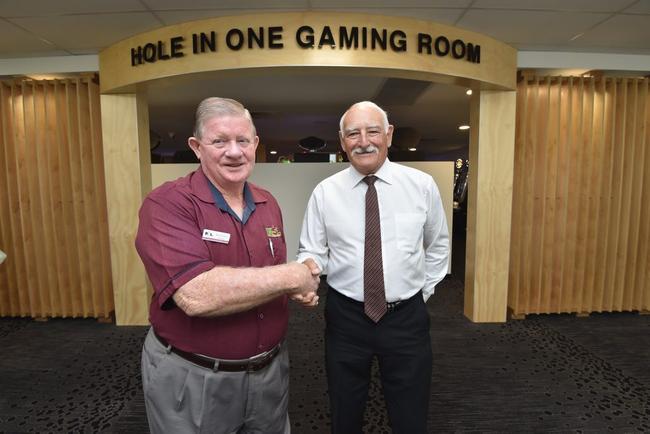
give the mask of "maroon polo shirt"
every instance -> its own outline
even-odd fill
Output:
[[[287,296],[280,296],[269,302],[247,311],[220,317],[204,318],[187,316],[174,302],[172,297],[175,291],[198,275],[217,266],[244,267],[260,267],[286,263],[286,247],[280,209],[276,201],[268,191],[248,182],[249,198],[254,204],[255,209],[244,223],[226,210],[217,207],[207,178],[200,168],[184,177],[164,184],[152,191],[145,199],[139,212],[140,222],[136,239],[136,247],[154,288],[149,319],[155,331],[172,345],[183,350],[218,358],[233,359],[247,358],[270,349],[280,342],[286,333],[288,318]],[[202,239],[205,228],[221,239],[223,234],[231,234],[228,243]]]

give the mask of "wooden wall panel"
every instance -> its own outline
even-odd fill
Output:
[[[650,297],[650,250],[650,153],[648,149],[650,118],[648,79],[575,77],[522,77],[518,84],[515,154],[515,187],[513,191],[513,211],[508,305],[515,314],[539,313],[647,310]]]
[[[522,270],[524,261],[522,259],[524,231],[522,225],[517,225],[511,227],[511,257],[508,280],[508,288],[519,287],[521,291],[508,291],[508,306],[519,306],[520,300],[522,296],[521,277],[523,276]],[[515,124],[522,126],[516,130],[515,142],[523,142],[527,131],[528,123],[524,121],[528,106],[528,88],[517,92],[516,99],[516,103]],[[514,156],[513,179],[525,180],[523,171],[525,159],[525,148],[518,152],[516,152]],[[523,201],[513,202],[512,209],[512,222],[522,221],[524,210]],[[521,190],[525,188],[524,183],[513,183],[513,197],[521,195]]]
[[[94,189],[92,196],[94,200],[93,205],[96,210],[96,219],[94,223],[97,227],[108,228],[107,206],[103,154],[100,101],[99,84],[94,81],[88,81],[89,111],[90,115],[89,120],[91,147],[92,169]],[[101,295],[97,302],[101,305],[108,305],[113,306],[114,302],[113,297],[109,239],[108,231],[101,231],[97,233],[99,242],[95,247],[99,254],[99,267]],[[95,294],[100,293],[96,290]]]
[[[105,194],[103,179],[103,159],[99,113],[99,89],[91,76],[78,79],[10,82],[0,82],[0,138],[2,146],[0,153],[0,217],[2,225],[0,232],[0,247],[9,255],[0,268],[0,316],[62,317],[109,317],[113,309]]]
[[[8,146],[3,145],[0,151],[0,238],[2,241],[0,248],[7,250],[11,249],[13,245],[13,238],[11,230],[13,226],[11,208],[12,210],[12,199],[9,193],[11,189],[10,187],[9,172],[10,168],[9,159],[9,153]],[[10,100],[9,89],[0,83],[0,138],[3,144],[8,143],[10,135],[10,131],[7,119],[7,112]],[[14,309],[18,309],[15,294],[8,291],[0,291],[0,315],[5,316]],[[0,267],[0,287],[8,288],[11,287],[17,287],[16,278],[15,267],[4,267],[4,273]]]
[[[640,223],[638,263],[642,266],[645,266],[646,273],[638,273],[634,284],[637,291],[634,298],[635,305],[642,306],[645,311],[650,310],[650,291],[643,291],[644,286],[647,288],[650,277],[650,226],[642,223],[650,220],[650,175],[647,171],[650,166],[650,132],[650,126],[646,122],[641,129],[640,134],[640,142],[641,146],[644,151],[644,167],[646,170],[642,187]],[[643,83],[642,93],[646,95],[643,105],[643,117],[650,117],[650,92],[648,88],[648,81]]]
[[[134,247],[138,224],[138,212],[144,196],[151,190],[151,169],[149,143],[148,105],[144,94],[120,94],[118,95],[101,95],[101,116],[103,128],[103,145],[106,181],[106,195],[109,206],[108,220],[111,261],[114,286],[114,297],[116,320],[117,325],[148,325],[148,308],[151,297],[148,280],[142,263]]]
[[[71,282],[81,282],[81,271],[79,265],[79,259],[78,242],[75,228],[72,180],[72,164],[70,158],[70,152],[68,144],[69,137],[68,132],[69,128],[66,91],[66,82],[55,83],[56,112],[59,117],[57,133],[57,140],[60,151],[59,160],[61,166],[60,175],[63,225],[60,230],[64,233],[66,253],[68,252],[68,271]],[[80,293],[79,285],[71,285],[67,295],[70,308],[75,312],[81,312]]]
[[[60,146],[57,135],[58,123],[56,108],[56,100],[55,85],[50,83],[43,87],[44,122],[42,130],[44,134],[45,156],[47,165],[45,169],[46,183],[49,190],[49,201],[44,207],[49,211],[44,217],[55,230],[49,239],[53,246],[53,250],[49,255],[49,266],[55,268],[56,284],[49,286],[50,290],[53,316],[62,316],[69,301],[68,292],[62,289],[70,287],[68,255],[57,254],[65,249],[65,241],[62,208],[62,191],[60,179]]]
[[[482,91],[473,97],[470,106],[470,122],[473,126],[470,135],[470,160],[474,162],[470,179],[469,197],[470,208],[468,214],[467,243],[465,279],[464,314],[474,322],[505,322],[507,314],[507,288],[509,277],[509,250],[511,235],[512,195],[513,183],[516,92],[510,91]]]

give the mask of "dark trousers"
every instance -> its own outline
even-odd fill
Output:
[[[429,316],[421,293],[402,303],[394,310],[389,312],[376,324],[364,314],[363,304],[344,296],[329,287],[325,309],[326,329],[325,339],[326,349],[326,364],[332,420],[332,434],[357,434],[362,432],[363,417],[368,394],[372,360],[375,355],[378,360],[382,386],[393,434],[426,434],[432,363],[432,355],[429,328]]]

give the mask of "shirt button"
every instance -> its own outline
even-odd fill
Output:
[[[259,316],[260,319],[263,319],[264,318],[264,314],[262,313],[260,313]]]

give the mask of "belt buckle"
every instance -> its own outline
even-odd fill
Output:
[[[246,371],[249,372],[254,372],[261,369],[262,368],[266,365],[272,354],[271,352],[267,352],[267,353],[256,359],[250,360],[246,363]]]
[[[246,367],[245,371],[249,373],[254,372],[257,370],[257,361],[249,361],[246,363]]]
[[[249,372],[254,372],[263,368],[267,366],[272,359],[276,356],[279,351],[279,344],[275,346],[275,347],[259,356],[259,358],[256,358],[247,362],[246,371]]]
[[[387,310],[387,312],[391,312],[395,310],[403,301],[404,300],[397,300],[399,301],[391,302],[390,302],[386,304]]]

